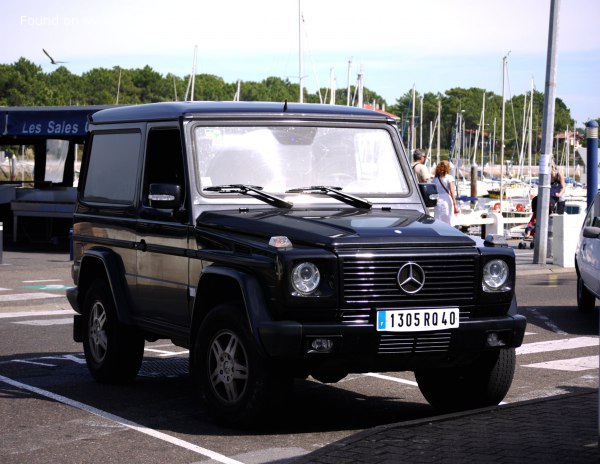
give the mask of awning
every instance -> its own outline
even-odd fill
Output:
[[[111,106],[96,106],[30,107],[8,107],[0,108],[0,137],[13,139],[45,138],[60,138],[64,139],[75,138],[81,138],[85,135],[88,124],[88,116],[101,109]]]

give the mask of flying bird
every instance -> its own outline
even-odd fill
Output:
[[[55,61],[49,53],[44,49],[42,49],[44,53],[50,60],[53,65],[62,64],[60,63],[65,63],[67,62],[61,61]]]

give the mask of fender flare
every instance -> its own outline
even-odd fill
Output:
[[[271,320],[266,308],[264,295],[261,286],[256,277],[250,274],[236,269],[216,265],[212,265],[204,269],[200,277],[196,290],[196,300],[194,304],[192,326],[192,336],[194,338],[205,317],[213,306],[211,297],[207,299],[203,298],[203,287],[212,276],[221,279],[225,279],[239,288],[243,307],[250,331],[262,351],[262,345],[259,334],[259,326]]]
[[[131,324],[130,310],[131,306],[127,288],[123,280],[124,273],[124,269],[121,258],[116,254],[110,250],[104,249],[92,249],[86,251],[82,258],[79,271],[79,276],[77,284],[78,294],[78,304],[81,309],[83,305],[83,300],[87,291],[87,287],[95,280],[91,276],[94,271],[86,272],[85,270],[93,266],[100,267],[105,276],[113,297],[118,319],[122,324]]]

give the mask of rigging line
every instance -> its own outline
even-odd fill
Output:
[[[301,14],[301,20],[304,26],[303,31],[305,42],[305,47],[310,59],[317,86],[317,90],[319,97],[320,103],[323,103],[324,101],[322,94],[320,82],[319,80],[315,62],[310,43],[307,29],[307,25],[306,21],[304,17],[304,13]]]

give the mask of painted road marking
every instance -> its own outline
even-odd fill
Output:
[[[73,400],[67,397],[20,382],[4,376],[0,375],[0,381],[20,389],[25,390],[97,416],[134,430],[188,450],[225,464],[242,464],[241,462],[233,459],[221,454],[180,439],[162,432],[149,428],[108,412],[99,409],[81,402]]]
[[[60,284],[49,284],[47,285],[33,285],[21,286],[20,288],[32,289],[36,290],[57,291],[65,291],[70,288],[73,286],[71,286]]]
[[[70,315],[74,315],[77,313],[72,310],[53,310],[51,311],[28,311],[16,312],[0,313],[0,319],[9,318],[31,317],[33,316],[37,317],[42,316],[51,316]]]
[[[190,352],[187,350],[174,352],[172,351],[153,349],[155,348],[145,348],[144,351],[156,353],[158,353],[160,357],[167,357],[187,354]]]
[[[24,293],[4,295],[0,295],[0,302],[7,302],[16,301],[31,300],[51,298],[60,298],[66,296],[54,293],[49,293],[37,292],[35,293]]]
[[[56,367],[56,365],[52,364],[45,363],[32,361],[19,359],[15,359],[10,361],[11,362],[21,363],[28,364],[36,365],[46,367]]]
[[[517,355],[538,353],[554,351],[561,351],[571,349],[595,346],[597,347],[599,343],[599,337],[577,337],[569,339],[564,339],[541,342],[524,344],[515,350]]]
[[[364,376],[367,376],[377,378],[384,380],[387,380],[405,384],[417,387],[418,385],[416,382],[399,378],[391,376],[384,375],[376,373],[365,373]]]
[[[60,279],[44,279],[42,280],[25,280],[21,282],[26,283],[34,283],[51,282],[59,282],[62,280]]]
[[[574,372],[587,370],[598,369],[599,367],[599,356],[590,356],[586,357],[574,358],[572,359],[558,360],[546,362],[523,365],[523,367],[541,368],[548,369]]]
[[[8,291],[13,289],[4,288],[0,288],[0,291]]]
[[[16,324],[35,326],[43,326],[62,325],[73,324],[73,320],[72,316],[67,318],[48,319],[44,319],[21,321],[16,321],[11,323]]]

